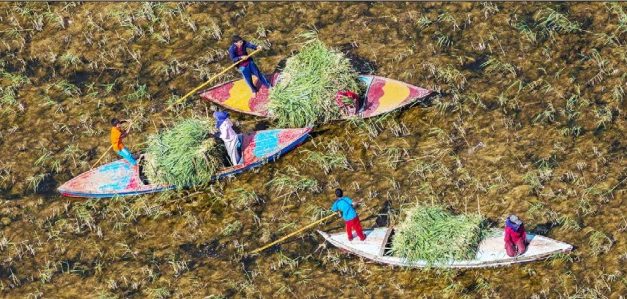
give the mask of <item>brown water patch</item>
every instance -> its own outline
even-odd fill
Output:
[[[626,293],[625,269],[625,141],[625,3],[221,3],[215,4],[125,3],[1,3],[0,64],[3,68],[0,134],[0,196],[4,199],[0,214],[0,280],[4,297],[69,297],[195,297],[212,295],[228,297],[346,296],[401,297],[617,297]],[[315,27],[324,42],[348,52],[362,69],[441,92],[426,105],[417,105],[372,121],[333,123],[316,129],[312,139],[275,163],[204,189],[128,198],[93,200],[63,198],[54,193],[55,186],[90,168],[107,146],[108,118],[142,115],[127,143],[136,152],[148,134],[166,125],[175,114],[208,113],[208,105],[198,101],[174,113],[162,113],[172,95],[180,96],[228,64],[225,51],[232,34],[239,33],[271,48],[256,59],[263,70],[269,72],[300,46],[294,36]],[[575,245],[574,253],[549,260],[504,268],[463,271],[409,270],[376,265],[328,247],[313,231],[249,260],[243,254],[314,219],[331,204],[332,190],[339,186],[367,203],[360,211],[366,227],[383,221],[395,224],[403,207],[416,201],[439,201],[459,211],[479,211],[498,224],[510,212],[523,216],[530,229]],[[309,161],[307,151],[346,157],[346,163],[326,165]],[[277,188],[270,180],[282,176],[298,177],[304,184]],[[244,131],[259,126],[258,119],[234,113]],[[338,221],[323,227],[333,231],[343,229]],[[220,80],[237,78],[235,71]]]

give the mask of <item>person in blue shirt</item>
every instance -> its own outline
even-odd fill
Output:
[[[258,89],[254,84],[251,76],[254,75],[260,80],[261,84],[268,88],[272,87],[270,83],[260,71],[254,62],[252,58],[248,56],[247,49],[262,49],[262,46],[257,46],[243,39],[238,35],[234,35],[232,39],[232,44],[228,50],[230,58],[234,62],[239,62],[237,66],[239,71],[252,91],[255,98],[258,91]]]
[[[345,226],[349,241],[352,241],[353,235],[352,231],[354,230],[361,241],[364,241],[366,237],[363,233],[363,230],[358,216],[354,208],[362,202],[353,202],[349,197],[343,196],[343,191],[339,188],[335,190],[337,198],[333,204],[331,210],[338,213],[338,216],[342,217],[345,222]]]

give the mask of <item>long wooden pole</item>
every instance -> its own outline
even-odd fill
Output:
[[[332,217],[337,216],[334,212],[333,214],[327,216],[308,225],[283,237],[277,240],[250,252],[250,254],[256,254],[268,248],[289,238],[308,229],[325,221],[332,218]]]
[[[166,109],[167,110],[171,109],[173,107],[177,104],[181,102],[208,84],[234,67],[241,62],[239,62],[239,61],[235,63],[226,68],[222,71],[209,79],[204,83],[198,86],[179,99],[173,104]],[[104,157],[112,148],[112,144],[96,162],[90,169],[93,169]],[[252,56],[262,50],[262,48],[260,48],[256,50],[247,55],[248,57]]]
[[[110,146],[96,162],[91,166],[90,170],[94,168],[105,156],[108,152],[112,149],[113,145],[110,145]],[[129,124],[128,129],[127,127],[127,132],[129,132],[132,127],[133,123],[136,121],[139,116],[138,116],[132,120],[131,121]]]
[[[179,103],[184,101],[187,98],[210,83],[214,80],[228,71],[240,63],[239,61],[235,63],[226,68],[221,72],[217,74],[210,78],[204,83],[195,88],[179,99],[173,104],[166,109],[167,110],[171,109],[174,106]],[[256,50],[246,56],[250,57],[262,50],[261,48],[260,48]]]

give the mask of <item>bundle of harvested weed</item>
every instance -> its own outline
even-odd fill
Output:
[[[222,165],[222,158],[224,154],[223,145],[210,137],[214,123],[210,120],[195,118],[181,120],[171,128],[151,136],[148,141],[148,146],[146,150],[146,162],[144,166],[144,172],[151,183],[155,184],[174,185],[180,188],[188,186],[202,185],[208,183],[216,172]]]
[[[441,206],[433,206],[417,205],[409,210],[405,219],[396,229],[392,244],[392,251],[394,255],[413,261],[423,260],[430,264],[455,260],[462,260],[473,259],[476,253],[476,249],[481,239],[484,227],[482,217],[476,214],[454,215]]]
[[[341,90],[350,90],[360,93],[363,88],[358,78],[358,74],[352,67],[349,60],[340,52],[326,47],[317,37],[314,32],[302,35],[307,39],[299,53],[287,59],[285,68],[281,73],[278,83],[270,90],[268,107],[270,115],[275,118],[281,127],[299,127],[310,126],[316,123],[321,123],[340,118],[340,110],[334,100],[337,92]]]

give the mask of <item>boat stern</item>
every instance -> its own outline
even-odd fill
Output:
[[[269,91],[266,87],[261,85],[257,77],[253,76],[253,83],[258,87],[258,91],[257,95],[253,97],[252,91],[248,86],[244,79],[235,80],[221,84],[201,92],[200,95],[203,99],[225,107],[225,108],[243,113],[259,116],[267,116],[267,105],[269,101]],[[267,75],[274,86],[278,74]]]
[[[425,97],[432,93],[432,91],[424,88],[419,87],[403,82],[387,78],[376,76],[362,76],[362,81],[366,82],[368,86],[366,96],[367,102],[362,115],[363,118],[371,117],[395,110]]]
[[[129,163],[122,159],[101,166],[81,174],[60,186],[57,190],[64,196],[75,197],[112,197],[118,195],[125,195],[147,193],[162,189],[163,187],[147,185],[143,184],[137,173]]]

